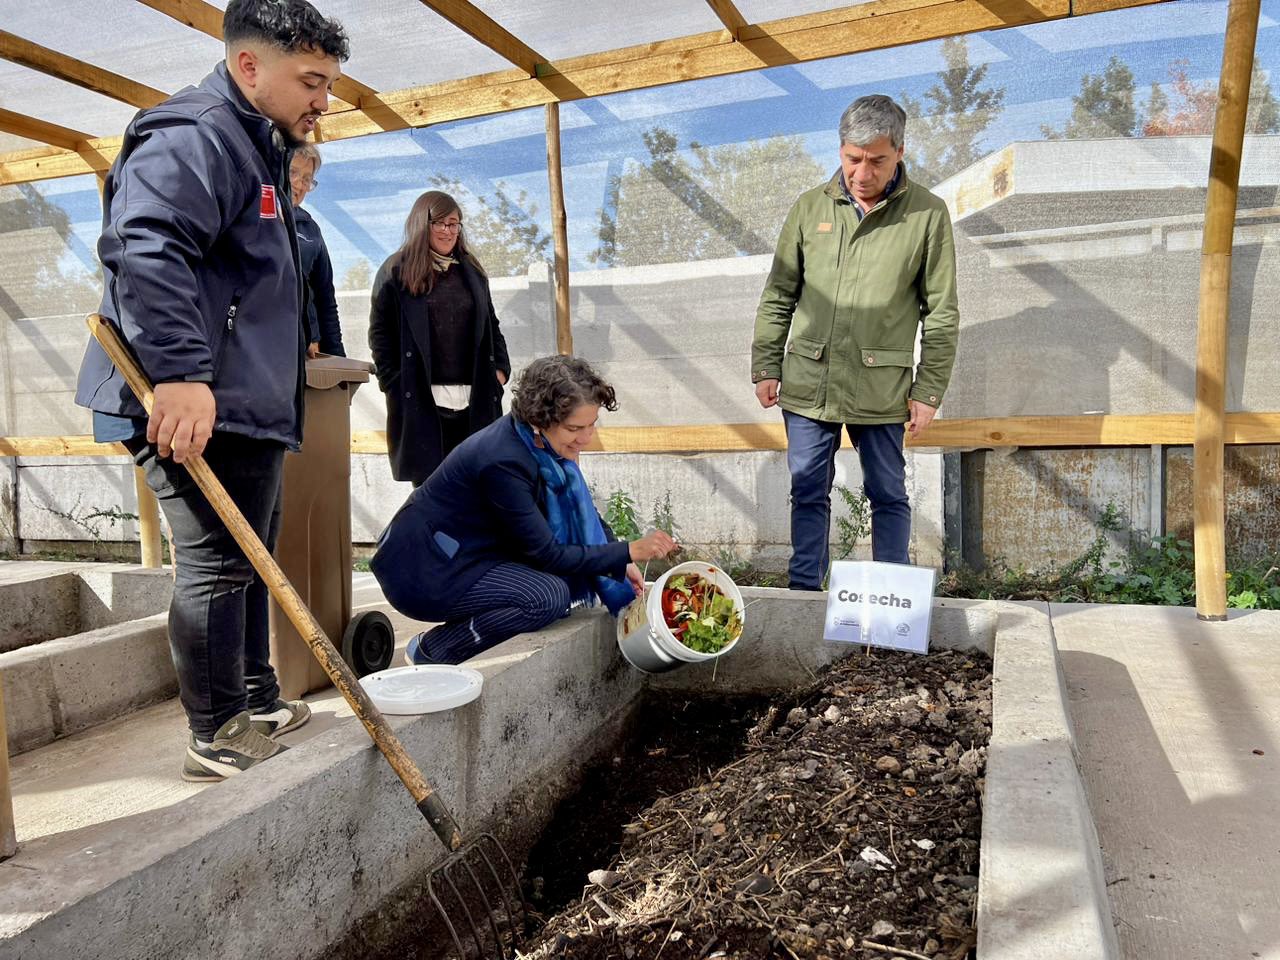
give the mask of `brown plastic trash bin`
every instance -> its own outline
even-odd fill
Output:
[[[361,676],[388,666],[395,636],[388,618],[378,611],[366,611],[353,620],[350,488],[350,402],[357,387],[369,379],[371,367],[366,361],[324,355],[306,362],[304,438],[301,451],[285,457],[281,525],[275,551],[276,560],[331,641],[338,645],[349,664]],[[328,686],[330,680],[274,599],[270,609],[271,655],[283,697],[289,700]]]

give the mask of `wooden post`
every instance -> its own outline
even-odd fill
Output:
[[[144,470],[135,466],[134,471],[141,558],[141,565],[146,568],[159,568],[162,564],[163,554],[159,515],[158,501],[146,482]],[[104,190],[108,171],[97,171],[97,180],[100,198]]]
[[[1224,460],[1225,387],[1227,373],[1231,260],[1241,154],[1261,0],[1230,0],[1213,136],[1203,235],[1197,347],[1193,484],[1197,614],[1201,620],[1226,620],[1225,510],[1223,488]]]
[[[146,568],[157,568],[162,566],[163,554],[158,503],[154,493],[147,484],[143,469],[135,466],[134,474],[137,503],[142,566]]]
[[[557,352],[562,355],[573,355],[573,346],[570,313],[567,229],[567,217],[564,203],[558,101],[546,104],[546,138],[548,171],[552,211],[552,222],[554,246],[554,268],[556,311],[556,330]]]
[[[11,795],[3,691],[3,684],[0,682],[0,861],[15,855],[17,849],[16,834]]]

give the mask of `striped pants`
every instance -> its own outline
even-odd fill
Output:
[[[498,565],[485,574],[444,612],[445,622],[427,632],[422,638],[419,649],[429,663],[458,664],[520,633],[535,631],[567,615],[571,598],[567,582],[558,576],[537,571],[523,565],[507,562]]]

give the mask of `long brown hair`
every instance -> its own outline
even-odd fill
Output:
[[[393,256],[394,264],[398,266],[400,281],[410,294],[417,295],[430,291],[434,285],[437,271],[433,268],[430,244],[430,230],[432,222],[456,213],[462,219],[460,207],[454,198],[446,193],[434,190],[423,193],[415,202],[406,220],[403,243]],[[465,226],[459,230],[452,256],[459,260],[466,259],[480,272],[484,272],[478,261],[468,250],[465,238]]]

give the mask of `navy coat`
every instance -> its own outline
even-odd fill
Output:
[[[238,91],[222,63],[196,87],[188,87],[157,106],[139,113],[128,127],[104,188],[104,227],[97,246],[106,283],[100,313],[115,322],[152,383],[194,381],[210,383],[218,411],[214,429],[297,446],[300,441],[303,387],[302,291],[287,171],[288,152],[270,121],[255,111]],[[99,344],[90,337],[78,379],[75,402],[107,415],[142,418],[144,411]]]
[[[309,343],[318,343],[321,353],[337,356],[345,356],[335,293],[331,260],[319,226],[304,207],[294,209],[302,274],[305,282],[306,302],[305,314]]]
[[[370,566],[388,601],[400,612],[416,620],[437,621],[484,574],[502,562],[516,562],[546,573],[564,576],[603,574],[623,580],[630,558],[629,545],[621,540],[592,546],[558,544],[539,505],[542,486],[534,458],[516,432],[514,420],[509,414],[465,440],[403,505],[382,534]]]
[[[421,484],[442,463],[444,452],[439,414],[431,392],[431,341],[426,294],[411,295],[400,281],[398,268],[389,259],[379,270],[372,285],[369,342],[379,385],[387,397],[387,436],[392,473],[395,479]],[[471,397],[468,412],[470,432],[477,431],[501,417],[503,388],[495,376],[499,369],[509,379],[511,366],[506,345],[492,303],[487,278],[464,258],[453,269],[460,269],[473,298],[474,361]]]

